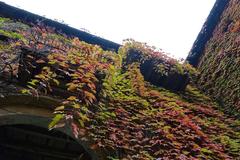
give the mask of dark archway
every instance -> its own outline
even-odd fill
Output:
[[[79,143],[69,136],[59,131],[55,130],[50,131],[45,128],[35,126],[31,125],[5,125],[0,127],[0,160],[18,160],[22,159],[27,160],[90,160],[91,157],[84,149]]]
[[[93,160],[102,159],[101,154],[91,149],[88,141],[83,141],[80,139],[75,139],[69,127],[63,128],[55,129],[51,131],[48,130],[48,125],[51,121],[52,114],[54,106],[58,104],[58,100],[53,99],[49,97],[41,97],[35,98],[30,96],[22,95],[14,94],[16,95],[10,95],[0,98],[0,160],[83,160]],[[19,153],[17,152],[26,153],[21,155],[23,158],[7,157],[9,155],[16,155]],[[30,158],[26,157],[31,154],[33,156]],[[50,154],[47,153],[48,149]],[[5,157],[2,156],[6,153]],[[17,138],[19,138],[19,142]]]

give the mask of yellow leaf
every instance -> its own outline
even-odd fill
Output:
[[[65,106],[60,106],[55,109],[56,111],[63,110],[64,110]]]
[[[35,78],[43,79],[44,81],[45,77],[43,74],[38,74],[40,75],[36,75]]]
[[[54,60],[52,60],[47,63],[52,65],[56,63],[56,61]]]
[[[61,84],[60,83],[57,79],[53,79],[53,82],[57,85]]]
[[[91,101],[94,100],[96,100],[96,98],[94,94],[90,92],[86,91],[84,91],[85,97]]]
[[[50,71],[50,68],[45,66],[45,67],[42,68],[42,70],[46,71]]]
[[[77,109],[81,108],[80,107],[80,105],[78,104],[74,104],[73,107]]]
[[[63,114],[59,114],[55,115],[55,116],[52,120],[48,127],[50,130],[54,128],[55,126],[64,116]]]
[[[71,97],[67,98],[67,100],[72,101],[76,101],[77,99],[77,97],[73,96],[69,96]]]
[[[20,91],[22,92],[20,93],[25,94],[30,94],[30,91],[28,89],[24,89]]]
[[[84,122],[82,120],[78,120],[81,127],[84,127]]]
[[[70,83],[68,89],[66,90],[73,91],[77,88],[77,85],[72,83]]]

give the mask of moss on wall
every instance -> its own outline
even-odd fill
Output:
[[[239,37],[240,29],[240,1],[235,0],[231,0],[228,6],[223,13],[221,19],[219,23],[215,29],[212,37],[208,42],[205,47],[204,54],[201,58],[198,68],[201,73],[198,83],[200,88],[210,95],[211,95],[219,101],[222,106],[224,110],[233,115],[240,116],[240,60],[240,35]]]

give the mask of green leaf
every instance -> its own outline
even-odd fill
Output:
[[[37,85],[35,84],[39,82],[39,81],[35,79],[34,79],[30,82],[27,83],[30,84],[34,86]]]
[[[48,127],[50,131],[52,129],[56,126],[56,125],[64,116],[64,114],[56,114],[54,118],[52,120]]]
[[[22,89],[21,92],[23,94],[31,94],[30,90],[26,89]]]
[[[201,148],[201,152],[207,154],[211,154],[214,153],[210,150],[206,148]]]

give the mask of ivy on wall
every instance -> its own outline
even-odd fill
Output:
[[[223,13],[221,19],[214,32],[212,37],[206,45],[203,57],[201,59],[200,63],[198,67],[200,73],[200,77],[198,82],[198,86],[208,94],[217,99],[221,105],[224,111],[230,113],[231,115],[235,115],[239,117],[240,105],[240,67],[240,54],[239,45],[240,39],[239,35],[240,31],[240,15],[239,11],[240,7],[240,2],[238,1],[231,0],[228,6]]]
[[[18,22],[14,28],[1,28],[12,21],[8,19],[0,18],[0,27],[8,41],[1,41],[0,60],[1,79],[7,80],[13,83],[16,81],[26,88],[22,90],[22,94],[29,94],[33,96],[47,95],[62,99],[62,103],[54,111],[52,121],[49,125],[49,130],[65,126],[70,127],[74,136],[88,142],[91,148],[102,155],[106,159],[155,159],[159,158],[172,159],[229,159],[239,157],[240,146],[239,121],[228,117],[218,110],[219,105],[196,89],[193,84],[187,85],[186,89],[180,92],[170,91],[146,81],[140,69],[143,62],[153,58],[158,60],[153,65],[159,75],[168,75],[172,73],[180,74],[186,74],[193,79],[198,72],[187,64],[182,64],[145,44],[130,40],[126,41],[117,53],[103,50],[98,46],[85,43],[76,38],[70,38],[55,31],[45,26],[27,26]],[[139,54],[140,59],[129,61],[129,57],[133,57],[134,52],[127,52],[134,49]],[[16,26],[25,27],[18,30]],[[64,93],[59,95],[59,89]]]

